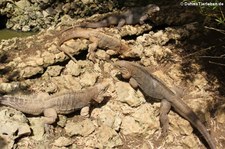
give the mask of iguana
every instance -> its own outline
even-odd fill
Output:
[[[77,26],[89,28],[91,28],[108,27],[112,25],[117,25],[117,28],[120,28],[125,25],[134,25],[140,23],[140,24],[144,24],[144,21],[151,17],[154,13],[160,10],[160,9],[157,5],[153,4],[149,4],[149,5],[141,7],[134,7],[129,9],[124,12],[108,15],[98,22],[89,22],[83,23]]]
[[[55,122],[57,118],[57,114],[68,114],[73,112],[86,106],[87,106],[94,101],[98,103],[102,102],[103,99],[105,95],[104,94],[108,88],[109,84],[105,82],[96,85],[92,87],[90,87],[84,90],[75,92],[69,91],[71,92],[60,93],[53,95],[50,96],[46,93],[47,94],[43,93],[37,95],[24,97],[25,96],[11,96],[7,95],[0,97],[0,104],[3,105],[9,106],[27,114],[36,115],[44,114],[44,123],[47,124],[51,124]]]
[[[61,46],[63,43],[71,39],[76,38],[83,38],[88,39],[93,43],[89,44],[89,50],[88,48],[89,54],[89,60],[90,58],[93,62],[95,59],[95,51],[97,48],[98,47],[104,49],[111,50],[115,51],[116,54],[120,54],[121,57],[127,56],[131,56],[129,52],[131,51],[130,47],[126,43],[115,37],[109,35],[97,29],[91,29],[75,28],[71,28],[62,33],[60,37],[57,45],[58,49],[64,52],[75,62],[77,61],[72,57],[72,55],[64,50]]]
[[[148,96],[158,100],[161,101],[160,114],[160,120],[162,127],[162,135],[166,135],[168,130],[169,124],[168,117],[167,115],[170,110],[172,106],[176,112],[189,121],[192,125],[198,129],[198,130],[203,136],[207,142],[211,149],[216,149],[216,146],[213,139],[211,137],[206,128],[199,119],[197,115],[192,111],[190,107],[181,100],[179,94],[174,92],[169,88],[158,78],[152,74],[144,67],[134,63],[126,61],[118,61],[114,63],[115,67],[118,68],[121,73],[123,78],[128,79],[132,87],[136,88],[139,87],[144,94]]]

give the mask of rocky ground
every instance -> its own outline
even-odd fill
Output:
[[[111,0],[103,2],[100,0],[93,2],[93,0],[80,0],[76,1],[70,0],[65,1],[43,0],[0,0],[0,17],[7,19],[6,22],[6,28],[14,30],[25,31],[38,31],[42,29],[45,29],[51,26],[57,25],[61,20],[64,15],[69,15],[74,18],[79,18],[92,15],[96,13],[105,13],[111,11],[116,8],[118,8],[118,1],[111,1]]]
[[[96,52],[96,62],[92,62],[86,58],[89,41],[85,39],[75,39],[67,41],[62,47],[73,55],[78,61],[75,63],[71,60],[62,52],[57,49],[56,45],[58,41],[58,34],[65,25],[74,24],[84,19],[74,21],[69,17],[65,17],[66,19],[55,27],[54,26],[42,31],[36,35],[25,38],[16,38],[2,41],[0,45],[0,94],[34,94],[40,92],[45,92],[52,94],[67,90],[80,90],[93,85],[101,78],[109,82],[110,86],[108,90],[110,97],[107,101],[99,105],[91,105],[91,112],[89,117],[81,116],[78,111],[68,115],[59,115],[57,122],[51,126],[51,131],[45,133],[43,124],[42,126],[43,117],[39,116],[25,115],[19,111],[5,106],[0,106],[0,144],[1,148],[52,148],[56,149],[73,148],[84,148],[88,149],[95,148],[117,148],[121,149],[134,148],[148,149],[159,148],[176,149],[185,148],[194,149],[203,148],[207,145],[201,135],[184,119],[175,112],[170,110],[169,117],[170,121],[169,134],[164,138],[160,137],[161,131],[159,120],[159,109],[160,103],[151,101],[144,97],[141,91],[133,89],[126,80],[121,80],[118,74],[118,70],[113,67],[112,62],[119,60],[118,55],[111,55],[111,52],[100,48]],[[189,20],[190,10],[176,12],[185,17],[179,19],[173,13],[173,18],[169,16],[165,18],[165,13],[161,12],[155,20],[158,22],[165,22],[168,24],[180,24],[179,26],[175,25],[156,29],[149,24],[132,26],[126,25],[119,30],[115,28],[104,28],[105,32],[112,34],[116,37],[127,42],[132,49],[133,57],[124,57],[129,61],[134,61],[143,65],[154,71],[154,73],[169,86],[185,87],[187,90],[183,99],[196,113],[210,131],[213,138],[215,138],[217,146],[222,149],[225,145],[225,134],[224,130],[225,122],[224,101],[215,109],[214,105],[218,105],[218,96],[217,91],[219,84],[217,79],[208,80],[208,75],[196,61],[186,58],[184,44],[188,43],[189,39],[194,39],[200,36],[202,32],[200,23]],[[87,18],[92,20],[96,17]]]

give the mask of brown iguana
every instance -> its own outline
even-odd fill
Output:
[[[129,46],[124,42],[117,38],[104,33],[97,29],[91,29],[75,28],[71,28],[62,33],[62,34],[59,39],[59,41],[57,45],[58,49],[64,52],[75,62],[77,61],[72,57],[72,55],[65,51],[61,46],[63,43],[71,39],[76,38],[83,38],[88,39],[93,43],[89,44],[89,50],[88,48],[89,54],[89,58],[94,61],[95,53],[96,48],[98,47],[104,49],[112,50],[115,51],[116,54],[120,54],[121,57],[127,56],[131,55],[129,53],[131,50]]]
[[[90,87],[84,90],[75,92],[67,92],[49,96],[47,93],[45,95],[44,93],[37,95],[32,98],[31,96],[27,96],[27,98],[7,95],[0,97],[0,104],[12,107],[24,113],[30,114],[33,115],[39,115],[43,113],[45,117],[44,122],[46,124],[50,124],[54,123],[57,118],[57,114],[68,114],[89,105],[92,101],[98,102],[98,103],[102,102],[105,93],[109,85],[108,83],[104,82],[96,85],[92,87]]]
[[[211,137],[206,128],[199,119],[197,115],[190,109],[190,107],[181,100],[179,95],[171,90],[159,79],[148,71],[143,67],[137,64],[131,62],[123,61],[118,61],[114,63],[115,67],[119,69],[121,73],[123,78],[128,79],[132,87],[136,88],[138,87],[142,90],[144,94],[148,96],[161,101],[160,114],[160,120],[162,127],[162,135],[166,135],[169,125],[168,117],[167,115],[171,108],[171,106],[173,107],[175,111],[186,119],[194,126],[198,129],[198,130],[203,136],[207,142],[211,149],[216,149],[216,144],[215,146],[214,141]]]
[[[142,7],[137,7],[131,8],[124,12],[115,14],[112,14],[105,17],[99,22],[89,22],[78,25],[81,27],[92,28],[107,27],[113,25],[117,25],[118,28],[120,28],[125,25],[132,25],[140,23],[140,24],[144,24],[144,21],[148,19],[150,17],[156,12],[160,10],[160,9],[157,5],[153,4],[149,4],[149,5]]]

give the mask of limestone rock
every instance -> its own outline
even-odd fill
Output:
[[[173,131],[177,131],[176,132],[181,134],[184,135],[191,135],[193,131],[193,129],[188,121],[182,118],[177,118],[178,116],[176,115],[174,116],[169,116],[170,121],[172,121],[171,124]]]
[[[99,75],[93,72],[90,72],[86,71],[80,78],[80,82],[82,86],[89,86],[94,85],[98,76]]]
[[[122,141],[120,137],[116,132],[116,131],[109,127],[104,125],[103,125],[97,129],[96,132],[96,136],[99,142],[99,148],[113,148],[123,145]]]
[[[216,119],[219,123],[224,124],[225,124],[225,104],[224,104],[219,108],[218,109],[216,113]]]
[[[130,116],[125,116],[122,121],[121,130],[121,131],[124,135],[136,133],[141,133],[141,127],[138,122],[136,122],[134,118]]]
[[[79,76],[81,72],[81,66],[76,63],[72,62],[74,61],[68,61],[70,62],[66,65],[66,69],[64,71],[65,74],[71,74],[73,76]]]
[[[65,147],[71,145],[73,142],[71,138],[61,137],[60,137],[54,141],[53,144],[55,146],[61,147]]]
[[[93,0],[81,0],[84,4],[93,3]]]
[[[28,122],[25,116],[20,112],[10,108],[2,108],[1,106],[0,111],[0,138],[7,140],[5,146],[8,148],[12,148],[13,144],[14,144],[14,140],[21,137],[22,136],[30,135],[31,131],[29,125],[26,123]],[[1,140],[0,142],[1,144]]]
[[[122,36],[133,35],[138,35],[144,32],[145,31],[149,30],[153,27],[149,25],[144,25],[135,27],[131,25],[126,25],[122,27],[120,31],[120,35]]]
[[[44,76],[51,76],[56,77],[54,76],[59,76],[63,68],[62,66],[49,66],[46,71],[45,70]]]
[[[80,90],[81,88],[81,84],[79,83],[79,79],[77,78],[75,78],[71,75],[63,75],[59,76],[51,78],[51,81],[54,82],[57,87],[58,88],[62,90]]]
[[[55,62],[55,58],[54,54],[50,53],[46,51],[42,53],[42,56],[44,60],[44,64],[46,65],[50,65],[54,63]]]
[[[28,78],[33,76],[37,74],[43,73],[44,69],[41,67],[29,67],[29,66],[21,70],[20,75],[22,78]]]
[[[98,58],[103,60],[107,60],[111,57],[109,55],[113,55],[111,54],[108,55],[107,53],[105,52],[107,51],[101,50],[97,50],[99,51],[95,51],[97,52],[95,53]]]
[[[14,91],[20,88],[20,83],[18,82],[4,83],[0,82],[0,92],[3,93],[9,93]]]
[[[30,4],[28,0],[22,0],[15,2],[16,6],[20,8],[21,9],[25,9],[25,8],[30,6]]]
[[[127,83],[121,82],[117,82],[116,85],[116,91],[118,98],[116,99],[122,102],[124,102],[133,107],[139,106],[140,105],[145,102],[145,100],[143,96],[139,91],[135,92],[135,90]]]
[[[86,106],[82,108],[80,112],[80,115],[84,117],[89,117],[89,114],[90,110],[89,106]]]
[[[60,120],[57,121],[57,125],[59,125],[61,127],[65,127],[67,119],[65,115],[58,115],[58,119]]]
[[[87,136],[91,134],[95,129],[95,127],[92,121],[88,119],[85,119],[85,120],[77,122],[68,121],[65,127],[66,134],[68,134],[70,136],[76,135]]]
[[[156,112],[155,112],[153,107],[147,103],[145,104],[144,104],[134,110],[134,112],[129,115],[124,117],[122,120],[121,128],[121,132],[125,135],[130,134],[134,134],[149,133],[153,133],[152,130],[160,128],[158,119],[156,117]]]
[[[43,119],[39,117],[35,118],[37,117],[32,117],[28,119],[30,120],[29,121],[31,125],[31,127],[33,134],[32,138],[38,141],[41,140],[42,140],[45,138],[43,137],[45,132],[44,123]]]
[[[196,148],[198,148],[196,138],[192,136],[187,136],[183,138],[183,142],[184,146],[186,146],[191,149]]]
[[[92,114],[92,117],[96,118],[99,126],[100,126],[104,125],[114,129],[114,130],[118,131],[120,128],[121,123],[122,121],[121,116],[117,113],[116,113],[112,110],[106,107],[106,108],[99,109],[97,108],[93,110],[91,114]]]

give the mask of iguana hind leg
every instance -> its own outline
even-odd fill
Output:
[[[55,109],[51,108],[47,109],[44,110],[44,115],[45,117],[44,118],[45,124],[51,124],[55,122],[57,118],[57,113]]]
[[[161,102],[160,111],[160,115],[159,120],[160,118],[160,124],[162,128],[162,136],[165,137],[167,135],[169,126],[169,122],[168,115],[167,115],[169,112],[171,108],[171,106],[170,102],[166,101],[168,100],[163,99]]]
[[[62,48],[63,47],[58,46],[58,49],[65,54],[75,63],[78,61],[72,56],[72,55]]]
[[[44,113],[44,117],[43,119],[44,121],[44,125],[45,133],[49,135],[49,134],[53,134],[53,126],[49,124],[52,124],[56,121],[57,117],[57,111],[56,113],[55,109],[51,108],[47,109],[45,109],[43,113]]]

